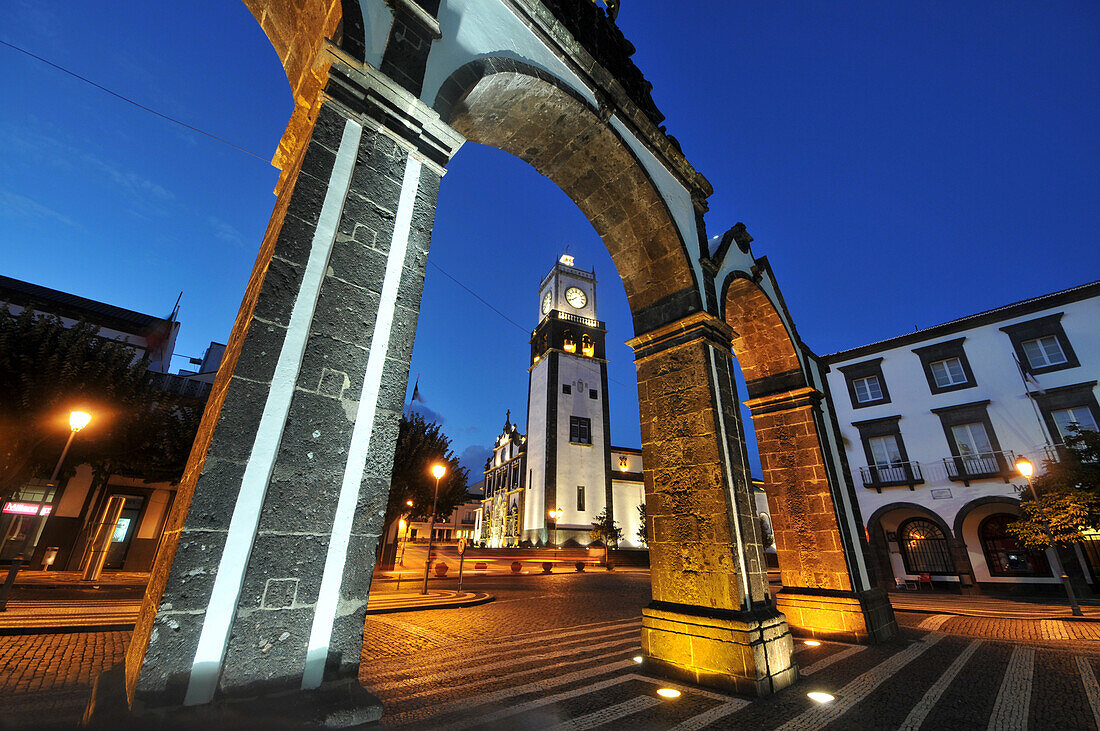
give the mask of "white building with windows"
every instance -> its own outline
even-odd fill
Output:
[[[573,256],[563,255],[538,287],[539,323],[532,333],[526,435],[507,418],[485,470],[485,498],[475,534],[479,542],[490,547],[542,545],[588,545],[593,522],[607,509],[623,532],[620,548],[642,547],[637,535],[641,523],[638,507],[644,503],[641,449],[613,447],[610,442],[609,402],[604,323],[597,319],[595,273],[575,267]]]
[[[829,384],[870,543],[884,585],[930,581],[939,587],[957,587],[966,592],[1034,590],[1043,584],[1057,585],[1046,554],[1021,549],[1004,527],[1018,516],[1018,486],[1026,483],[1014,470],[1015,458],[1025,455],[1039,467],[1045,459],[1055,457],[1070,424],[1095,430],[1100,419],[1096,388],[1100,369],[1100,281],[965,317],[923,330],[827,356]],[[1086,580],[1100,570],[1092,544],[1075,550]]]

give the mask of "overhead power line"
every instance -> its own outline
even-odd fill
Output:
[[[269,164],[270,160],[264,158],[252,152],[215,135],[168,115],[146,106],[120,93],[114,91],[58,64],[52,62],[25,49],[0,39],[0,44],[12,49],[96,88],[118,99],[136,107],[146,112],[209,138]]]
[[[271,161],[211,133],[144,105],[130,98],[69,69],[42,57],[24,48],[0,39],[0,44],[29,57],[148,113],[206,137],[266,163]],[[530,335],[530,330],[514,320],[479,295],[472,289],[430,260],[433,267],[499,316],[514,326],[526,335]],[[625,387],[623,383],[609,376],[610,381]]]

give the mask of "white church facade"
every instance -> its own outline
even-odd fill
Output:
[[[597,319],[596,273],[575,267],[573,257],[564,254],[542,281],[538,289],[539,321],[531,339],[526,435],[508,417],[485,468],[485,495],[474,532],[477,542],[488,547],[588,545],[593,522],[607,509],[623,532],[620,548],[644,548],[638,534],[642,522],[639,506],[644,504],[641,449],[613,447],[610,441],[609,400],[604,323]]]

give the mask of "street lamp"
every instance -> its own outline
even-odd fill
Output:
[[[1036,492],[1031,478],[1034,472],[1034,466],[1026,457],[1020,456],[1015,463],[1016,469],[1026,480],[1037,509],[1042,527],[1050,543],[1051,551],[1054,561],[1054,569],[1060,577],[1071,604],[1072,614],[1076,616],[1083,616],[1067,574],[1064,570],[1057,549],[1047,516]]]
[[[31,531],[27,530],[22,544],[15,560],[13,560],[4,583],[0,590],[0,611],[5,611],[9,593],[23,562],[29,563],[29,554],[38,543],[46,521],[43,517],[39,523],[32,540]],[[53,487],[52,501],[56,502],[58,489],[57,484],[58,476],[76,433],[86,427],[91,419],[91,415],[81,411],[72,411],[69,418],[70,433],[67,441],[50,477],[46,487]],[[35,518],[41,518],[42,509],[46,506],[48,490],[44,490],[35,508],[34,514]]]
[[[437,463],[431,467],[431,472],[435,479],[435,489],[429,527],[429,540],[423,585],[421,594],[426,596],[428,583],[429,573],[431,566],[431,556],[434,533],[434,525],[438,498],[439,482],[446,472],[446,468],[442,463]]]
[[[558,524],[563,515],[563,510],[560,508],[549,511],[549,516],[554,519],[554,529],[555,537],[557,540],[556,544],[560,544],[560,535],[558,531]]]
[[[405,523],[405,535],[404,539],[401,543],[401,548],[397,563],[402,569],[395,569],[397,574],[397,583],[396,590],[399,591],[401,582],[403,566],[403,558],[409,537],[409,533],[411,528],[411,509],[414,504],[412,500],[407,500],[406,505],[410,510],[405,513],[405,518],[401,521]]]

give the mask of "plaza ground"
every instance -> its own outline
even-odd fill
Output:
[[[416,728],[578,728],[683,729],[724,728],[845,729],[1100,728],[1100,623],[1048,619],[962,616],[936,612],[898,612],[903,634],[896,643],[871,647],[826,643],[817,648],[798,643],[796,656],[804,677],[796,686],[764,699],[736,697],[652,678],[633,659],[639,652],[640,610],[649,601],[649,576],[643,572],[470,576],[464,588],[495,594],[495,602],[469,607],[368,616],[360,678],[386,705],[380,726]],[[0,637],[0,718],[5,727],[36,727],[77,722],[96,674],[121,659],[130,633],[122,631],[20,634]],[[810,690],[823,690],[837,696],[832,704],[821,706],[806,698]],[[662,700],[654,691],[667,685],[680,689],[680,699]]]

